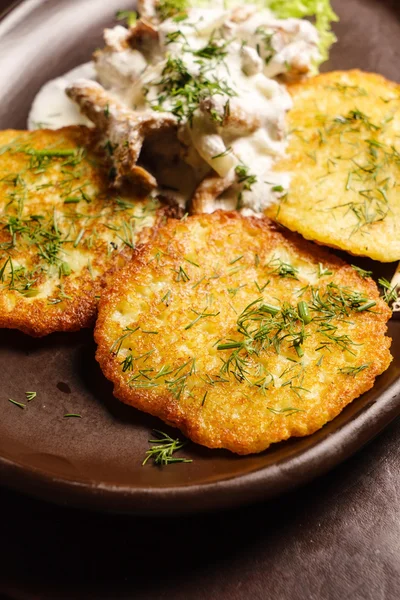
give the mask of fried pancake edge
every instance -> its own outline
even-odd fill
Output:
[[[373,142],[374,138],[387,143],[386,154],[391,152],[390,148],[400,133],[400,85],[374,73],[351,70],[324,73],[303,82],[287,85],[295,105],[288,115],[289,129],[293,132],[290,139],[286,157],[278,163],[277,170],[291,173],[292,180],[288,195],[266,210],[267,216],[318,244],[343,250],[353,255],[366,256],[381,262],[392,262],[400,259],[400,237],[396,231],[396,223],[400,218],[400,192],[396,191],[395,167],[381,176],[381,166],[384,162],[383,149]],[[371,169],[377,166],[377,182],[389,173],[392,179],[388,188],[385,182],[381,185],[369,180],[364,182],[360,174],[366,165]],[[335,120],[336,124],[332,131],[342,140],[347,138],[344,128],[360,127],[360,132],[355,131],[347,137],[348,142],[331,141],[331,133],[325,134]],[[356,150],[355,164],[341,160],[343,152],[349,152],[357,137],[361,136]],[[378,115],[391,119],[393,105],[397,106],[393,122],[389,120],[381,132],[375,130]],[[314,104],[322,109],[314,113],[312,130],[303,126]],[[338,94],[337,111],[325,111],[327,102],[333,102]],[[378,201],[364,203],[367,190],[360,188],[371,188],[371,198],[376,197]],[[346,123],[346,116],[355,111],[355,121]],[[370,150],[378,155],[376,160],[367,158]],[[362,125],[362,118],[372,114],[371,120]],[[371,138],[373,144],[365,147],[359,145],[363,143]],[[324,154],[326,142],[330,155]],[[389,206],[385,204],[384,198],[389,196]],[[301,142],[303,133],[309,137]],[[329,119],[327,127],[324,120],[327,115]],[[349,187],[351,196],[346,196]]]
[[[33,211],[38,213],[43,205],[43,214],[47,214],[54,208],[60,214],[67,211],[71,213],[72,239],[77,238],[80,230],[80,220],[74,216],[81,211],[90,216],[84,221],[85,231],[75,253],[74,243],[67,242],[62,248],[66,248],[64,262],[71,254],[77,261],[77,270],[70,276],[58,276],[55,272],[49,280],[45,274],[39,280],[40,290],[44,290],[48,282],[49,292],[43,291],[36,297],[26,296],[6,284],[0,292],[0,327],[20,330],[34,337],[41,337],[57,331],[73,331],[92,326],[95,320],[98,298],[104,287],[106,277],[130,259],[135,250],[118,240],[119,232],[105,231],[105,225],[111,225],[118,217],[116,200],[117,194],[108,190],[108,169],[98,151],[96,134],[84,126],[73,126],[57,130],[39,130],[31,132],[8,130],[0,133],[0,147],[12,146],[11,152],[4,151],[0,157],[0,167],[5,181],[7,172],[17,172],[29,180],[28,196],[24,199],[23,219],[26,223]],[[62,159],[55,159],[54,163],[48,162],[36,176],[34,169],[27,168],[20,152],[12,154],[14,146],[21,146],[25,153],[60,148],[78,152],[81,147],[87,153],[76,166],[64,166],[64,175],[60,175]],[[139,220],[134,233],[136,244],[150,240],[167,216],[175,214],[174,209],[158,203],[153,215],[148,218],[150,226],[141,227]],[[82,201],[64,205],[61,196],[65,179],[76,177],[77,185],[84,184],[81,188],[94,194],[91,202]],[[30,246],[22,240],[21,249],[16,245],[17,258],[13,260],[13,269],[19,260],[23,265],[26,258],[36,261],[32,269],[36,268],[37,256],[30,256]],[[0,199],[4,212],[0,220],[6,222],[9,217],[5,207],[14,186],[6,180],[0,187],[4,197]],[[136,210],[145,212],[147,200],[136,200],[128,196],[127,200],[136,208],[126,208],[126,221],[131,223],[130,217]],[[107,211],[93,230],[91,215],[102,210]],[[0,242],[6,245],[12,240],[3,223],[3,229],[0,233]],[[10,263],[5,267],[8,271],[8,280],[4,271],[0,284],[10,282]],[[0,272],[9,255],[0,251]],[[108,245],[112,243],[118,246],[118,251],[108,255]],[[22,184],[15,184],[16,193],[22,193]],[[47,187],[52,181],[56,181],[46,197]],[[36,191],[35,180],[45,189]],[[62,284],[59,296],[53,291]],[[25,160],[35,160],[35,156],[28,155]],[[94,239],[93,246],[89,246],[89,237]],[[83,257],[89,266],[82,266]],[[13,247],[9,256],[15,256]],[[85,173],[89,177],[83,182]],[[72,190],[71,196],[78,194]],[[51,268],[57,270],[57,264]],[[83,248],[80,256],[79,248]]]
[[[223,427],[216,418],[210,428],[198,407],[181,407],[179,402],[170,393],[159,393],[156,399],[148,390],[133,390],[121,375],[121,360],[110,351],[115,340],[109,322],[114,309],[128,289],[130,280],[141,273],[147,273],[149,259],[157,248],[162,251],[167,248],[177,224],[176,220],[170,220],[162,232],[164,242],[159,239],[152,244],[145,245],[136,253],[134,261],[115,274],[100,302],[98,318],[95,329],[95,339],[98,346],[96,356],[104,375],[114,384],[114,395],[123,402],[160,418],[165,422],[178,428],[192,441],[211,448],[225,448],[242,455],[264,451],[271,444],[293,437],[309,435],[337,416],[347,404],[371,388],[377,376],[387,369],[391,361],[390,348],[391,339],[385,336],[387,329],[386,323],[392,313],[380,298],[375,283],[371,280],[362,280],[350,266],[324,249],[314,246],[297,235],[286,231],[266,219],[258,219],[220,211],[214,214],[188,218],[189,224],[192,219],[200,220],[215,231],[219,229],[223,238],[224,225],[245,221],[266,241],[271,241],[295,252],[304,260],[316,265],[316,257],[326,268],[339,269],[341,282],[357,284],[357,289],[362,288],[371,300],[376,301],[379,314],[365,313],[359,316],[362,321],[369,352],[375,352],[369,368],[353,378],[343,375],[337,375],[331,400],[326,407],[319,406],[316,414],[304,420],[301,414],[294,416],[272,415],[271,425],[267,433],[255,431],[261,422],[240,423],[233,427]]]

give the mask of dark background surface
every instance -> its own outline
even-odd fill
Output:
[[[229,599],[318,600],[400,600],[400,421],[398,420],[364,450],[328,475],[278,500],[219,514],[157,519],[105,515],[57,507],[0,489],[0,596],[12,600],[104,599],[177,600]],[[342,0],[335,5],[351,4],[354,15],[354,31],[337,29],[340,39],[345,36],[354,49],[343,69],[375,63],[376,70],[391,75],[394,63],[399,64],[399,47],[393,49],[393,62],[389,64],[381,59],[378,40],[370,45],[370,56],[360,41],[369,36],[362,26],[362,16],[376,10],[391,11],[395,19],[400,11],[399,0]],[[10,3],[6,0],[0,0],[0,10]],[[382,27],[381,40],[386,33]]]

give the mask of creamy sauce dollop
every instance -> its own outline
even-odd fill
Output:
[[[35,98],[30,111],[28,119],[28,128],[30,130],[43,128],[56,129],[68,126],[81,124],[91,126],[90,121],[80,113],[79,108],[67,96],[65,92],[67,86],[80,78],[91,79],[96,79],[96,70],[93,62],[88,62],[73,69],[62,76],[48,82],[42,87]]]
[[[29,119],[29,128],[44,126],[54,128],[77,123],[88,123],[64,93],[66,86],[78,78],[96,79],[132,109],[140,111],[149,110],[172,112],[179,120],[179,137],[184,161],[193,168],[193,176],[199,183],[205,175],[212,173],[226,180],[226,188],[219,198],[225,208],[237,208],[260,212],[286,192],[290,182],[289,175],[272,171],[274,164],[284,155],[287,143],[285,124],[286,113],[291,107],[291,99],[281,79],[295,80],[307,74],[318,57],[318,33],[310,22],[298,19],[277,20],[270,11],[249,5],[228,10],[221,8],[192,8],[183,19],[169,18],[145,33],[143,48],[132,43],[132,31],[120,26],[105,30],[106,49],[95,53],[95,65],[88,63],[45,85],[36,97]],[[210,212],[216,208],[210,205]]]

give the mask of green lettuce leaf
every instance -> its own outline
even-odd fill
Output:
[[[315,25],[319,33],[320,39],[320,43],[319,47],[320,57],[318,64],[320,64],[328,59],[330,47],[337,39],[331,28],[331,23],[339,20],[331,5],[330,0],[265,0],[266,6],[276,14],[278,18],[298,18],[313,17]]]

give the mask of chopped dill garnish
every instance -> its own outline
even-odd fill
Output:
[[[319,279],[320,278],[324,276],[332,275],[334,273],[326,267],[325,269],[322,263],[319,263],[318,265],[318,269],[317,274]]]
[[[370,277],[372,277],[373,273],[372,271],[365,270],[355,265],[351,265],[351,266],[357,273],[360,276],[364,279]]]
[[[137,18],[137,13],[134,11],[124,10],[120,10],[116,12],[116,19],[120,21],[126,21],[128,27],[132,27],[136,24]]]
[[[14,400],[10,398],[9,397],[8,401],[16,406],[17,406],[22,409],[25,409],[27,405],[20,402]]]
[[[161,300],[161,302],[165,304],[166,308],[167,307],[170,305],[171,291],[172,290],[168,290]]]
[[[244,165],[237,165],[235,168],[235,172],[237,176],[238,183],[243,185],[243,189],[250,191],[252,187],[257,181],[256,175],[249,173],[249,167]]]
[[[256,29],[255,34],[260,36],[262,41],[263,47],[264,52],[261,52],[260,44],[257,44],[256,47],[258,54],[263,58],[266,65],[268,65],[276,54],[276,51],[272,43],[275,32],[274,31],[270,31],[267,27],[262,25]]]
[[[339,372],[343,374],[349,375],[354,377],[361,372],[369,367],[371,363],[367,363],[357,366],[351,367],[351,366],[338,369]]]
[[[301,320],[306,324],[310,323],[312,319],[312,317],[310,316],[307,303],[304,301],[300,301],[297,306],[298,308],[298,313]]]
[[[186,257],[184,257],[184,260],[190,264],[199,268],[200,266],[199,264],[190,259]]]
[[[392,286],[390,282],[385,278],[381,278],[377,280],[383,291],[382,297],[387,304],[391,304],[391,303],[396,301],[398,297],[397,291],[397,287],[396,285]]]
[[[242,259],[244,255],[241,255],[229,262],[229,266],[230,265],[234,264]]]
[[[126,327],[123,331],[122,335],[118,337],[111,347],[110,352],[116,356],[118,355],[121,349],[123,342],[134,333],[140,329],[139,325],[137,327],[133,329],[129,327]]]
[[[274,269],[270,273],[275,274],[281,277],[286,277],[290,278],[297,279],[298,269],[294,267],[290,264],[283,261],[279,258],[274,258],[267,264]]]
[[[132,370],[133,366],[133,356],[134,355],[130,354],[125,357],[125,359],[120,363],[122,366],[122,372],[124,372]]]
[[[28,391],[26,392],[25,393],[26,397],[28,402],[29,402],[35,399],[37,395],[37,392],[32,391]]]
[[[175,115],[179,121],[186,119],[191,125],[194,113],[204,99],[209,98],[217,94],[224,96],[228,99],[237,93],[223,80],[216,79],[214,75],[209,76],[211,61],[206,62],[199,58],[200,69],[196,76],[192,74],[182,58],[169,55],[167,59],[160,78],[151,82],[151,85],[157,87],[160,91],[155,101],[148,100],[152,109],[158,111],[168,111]],[[215,112],[209,114],[215,120],[220,121],[220,115]],[[145,95],[148,96],[150,87],[145,90]]]
[[[235,288],[227,288],[228,293],[234,296],[236,296],[236,295],[240,289],[247,286],[247,284],[242,284]]]
[[[195,325],[201,320],[208,317],[213,317],[217,316],[221,313],[220,312],[214,313],[208,313],[204,311],[203,312],[199,312],[193,309],[190,309],[197,315],[196,317],[193,321],[184,327],[184,330],[187,330],[191,328]]]
[[[184,282],[184,283],[190,280],[190,278],[185,271],[181,265],[178,270],[174,270],[174,271],[176,274],[176,276],[175,281],[178,282]]]
[[[379,130],[381,126],[378,126],[371,122],[370,118],[364,113],[357,109],[352,109],[354,110],[350,110],[346,116],[339,116],[334,119],[334,123],[345,124],[361,124],[365,126],[368,130],[375,131]]]
[[[262,293],[269,284],[270,282],[270,280],[266,280],[268,281],[263,285],[261,287],[257,281],[254,281],[254,283],[256,287],[258,292]]]
[[[186,389],[187,382],[190,376],[196,372],[195,357],[178,367],[172,367],[169,365],[163,365],[157,372],[152,368],[144,368],[138,367],[137,372],[130,377],[128,384],[132,387],[138,389],[150,389],[164,386],[178,401]],[[137,360],[141,359],[148,354],[134,359]]]
[[[222,360],[221,374],[227,376],[233,375],[240,384],[246,381],[249,385],[257,385],[263,389],[271,383],[270,374],[266,373],[262,379],[253,379],[254,359],[264,351],[272,351],[281,355],[282,343],[294,351],[299,359],[304,355],[304,344],[309,335],[310,323],[314,323],[315,334],[320,338],[319,345],[314,351],[329,350],[335,346],[354,355],[354,349],[357,344],[346,334],[341,334],[333,320],[345,322],[351,314],[369,311],[377,304],[359,292],[342,287],[331,282],[322,290],[309,286],[311,298],[308,302],[301,300],[294,306],[288,303],[277,306],[268,303],[261,297],[249,304],[237,318],[237,337],[218,340],[216,346],[218,351],[227,353]],[[287,385],[296,395],[303,391],[309,392],[300,384],[294,384],[293,378],[282,384],[282,387]],[[287,360],[295,360],[291,356],[286,355]]]
[[[159,0],[157,4],[157,12],[159,13],[161,20],[165,20],[169,18],[174,17],[185,15],[189,7],[189,3],[188,0]]]
[[[146,456],[141,466],[145,466],[149,460],[153,461],[155,465],[164,466],[175,463],[189,463],[194,462],[190,459],[179,457],[173,457],[174,453],[180,450],[188,444],[187,440],[182,441],[178,438],[174,439],[166,433],[158,430],[154,430],[155,439],[150,439],[149,443],[154,445],[146,451]]]
[[[232,152],[232,148],[233,147],[229,146],[222,152],[216,155],[212,156],[212,159],[215,159],[223,157],[227,155]]]

